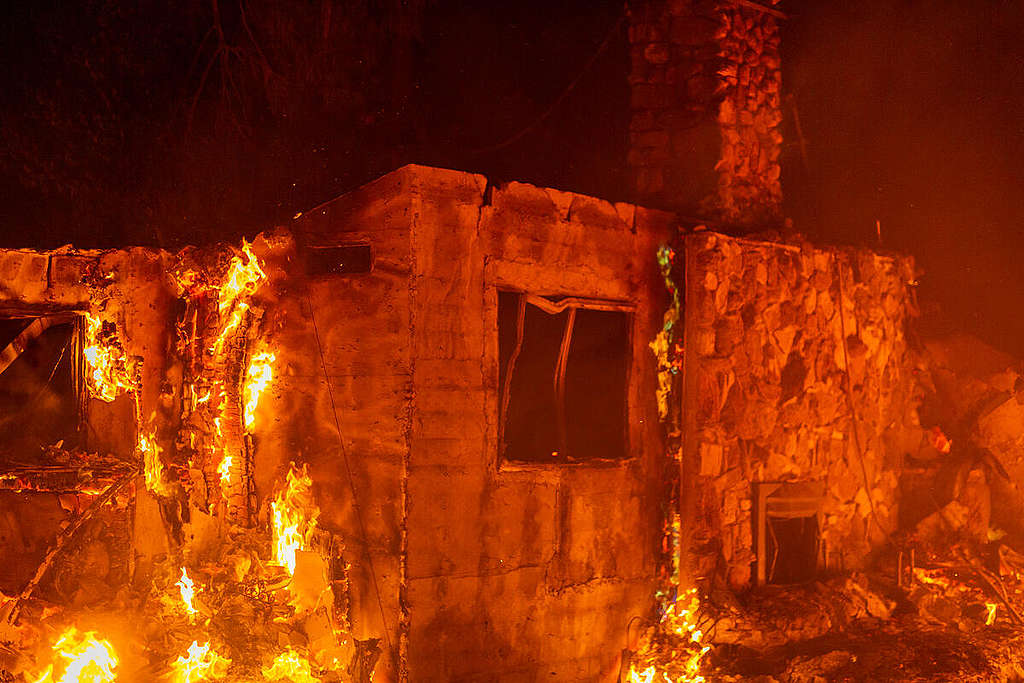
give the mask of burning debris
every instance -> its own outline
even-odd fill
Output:
[[[251,462],[259,432],[258,407],[262,394],[273,384],[276,353],[266,348],[255,350],[261,311],[253,299],[270,278],[252,243],[243,243],[241,252],[232,255],[219,279],[217,261],[197,261],[178,271],[174,280],[181,298],[178,345],[185,369],[182,429],[173,439],[159,408],[143,425],[138,363],[129,356],[118,325],[83,315],[85,382],[91,397],[108,404],[121,395],[131,396],[137,431],[135,449],[138,465],[112,460],[107,474],[100,456],[69,457],[58,447],[50,450],[57,465],[9,471],[0,480],[13,490],[48,490],[56,480],[92,501],[51,550],[32,582],[4,607],[0,669],[9,679],[35,683],[104,683],[158,680],[182,683],[265,680],[311,683],[367,680],[372,670],[347,633],[347,618],[335,608],[347,599],[332,593],[345,583],[334,576],[335,557],[320,557],[327,547],[340,548],[337,538],[326,545],[319,540],[312,478],[308,466],[291,465],[275,498],[261,510],[253,504]],[[88,612],[49,602],[36,588],[66,550],[82,542],[83,530],[96,514],[124,514],[131,498],[119,497],[137,477],[135,494],[151,493],[174,543],[151,564],[151,585],[126,585],[115,594],[95,595]],[[56,629],[61,635],[48,644],[45,633]],[[104,486],[90,492],[91,482]]]
[[[631,659],[629,674],[629,683],[704,683],[705,678],[701,673],[702,661],[712,647],[703,643],[704,633],[699,627],[700,600],[694,587],[666,606],[657,625],[648,628],[642,637],[636,652]]]

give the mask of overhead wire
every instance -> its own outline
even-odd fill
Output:
[[[362,538],[367,564],[377,603],[379,608],[382,621],[384,639],[390,651],[392,647],[389,634],[389,628],[382,599],[369,543],[369,539],[355,488],[353,472],[344,439],[330,377],[327,371],[326,361],[311,299],[307,293],[306,298],[319,355],[321,366],[329,397],[343,462],[346,470],[352,501],[352,505]]]

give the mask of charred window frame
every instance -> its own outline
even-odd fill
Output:
[[[0,310],[0,461],[11,463],[37,460],[45,448],[60,443],[65,449],[82,445],[86,412],[85,366],[84,362],[85,328],[83,316],[75,311]]]
[[[499,421],[498,447],[501,460],[530,463],[562,463],[622,460],[628,456],[628,395],[634,306],[621,302],[573,297],[545,297],[518,291],[498,291]]]

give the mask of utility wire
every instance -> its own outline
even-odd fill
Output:
[[[326,383],[341,452],[346,471],[352,498],[352,504],[362,537],[368,568],[382,619],[384,638],[389,650],[393,649],[390,640],[388,623],[379,588],[374,564],[370,550],[369,539],[361,511],[357,499],[352,470],[344,440],[332,387],[328,373],[323,349],[315,317],[315,312],[308,292],[306,297],[324,378]]]

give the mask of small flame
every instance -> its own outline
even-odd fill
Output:
[[[233,456],[226,454],[219,464],[217,470],[220,475],[222,488],[230,485],[231,475],[231,469],[233,461]]]
[[[181,578],[175,585],[179,587],[183,604],[188,615],[192,616],[198,613],[193,604],[195,593],[194,581],[188,576],[185,568],[183,566]]]
[[[291,576],[295,574],[296,551],[304,549],[315,528],[319,510],[312,501],[312,481],[305,465],[300,469],[291,463],[287,476],[285,489],[277,494],[271,505],[274,561],[284,567]]]
[[[985,603],[987,611],[986,622],[986,626],[992,625],[995,621],[997,614],[998,604],[994,603]]]
[[[160,449],[153,436],[139,433],[138,450],[143,458],[143,465],[146,489],[157,495],[168,496],[171,492],[166,482],[164,465],[160,457]]]
[[[105,640],[98,640],[95,632],[80,633],[75,627],[69,627],[51,648],[65,661],[59,668],[64,671],[57,679],[53,664],[34,683],[112,683],[118,678],[114,671],[119,662],[110,643]]]
[[[291,681],[291,683],[320,683],[321,679],[313,675],[309,661],[292,649],[289,648],[275,659],[272,666],[262,670],[264,678],[273,681]]]
[[[171,683],[195,683],[206,680],[216,680],[224,677],[231,663],[230,659],[222,657],[212,650],[209,642],[199,646],[198,641],[194,641],[187,651],[188,657],[180,657],[171,665],[172,669],[170,679]]]
[[[931,444],[935,449],[944,454],[948,454],[951,452],[952,444],[952,440],[945,435],[940,427],[936,426],[928,431],[928,437]]]
[[[248,296],[254,293],[266,277],[258,258],[252,251],[252,244],[242,239],[242,250],[245,260],[236,255],[229,264],[228,272],[221,287],[218,303],[219,312],[223,314],[232,308],[237,300],[243,295]]]
[[[629,683],[654,683],[654,677],[657,673],[656,669],[653,665],[640,672],[631,669],[629,673],[630,676]],[[667,681],[668,679],[663,674],[663,679]]]
[[[275,354],[268,351],[252,355],[246,375],[244,390],[245,403],[244,408],[244,422],[246,431],[251,433],[255,420],[255,412],[261,394],[273,379],[273,364],[276,359]]]
[[[86,327],[85,333],[86,339],[83,354],[87,365],[86,382],[90,395],[105,402],[111,402],[121,393],[134,390],[131,373],[125,360],[123,351],[103,339],[103,325],[101,319],[87,313],[85,317]]]

